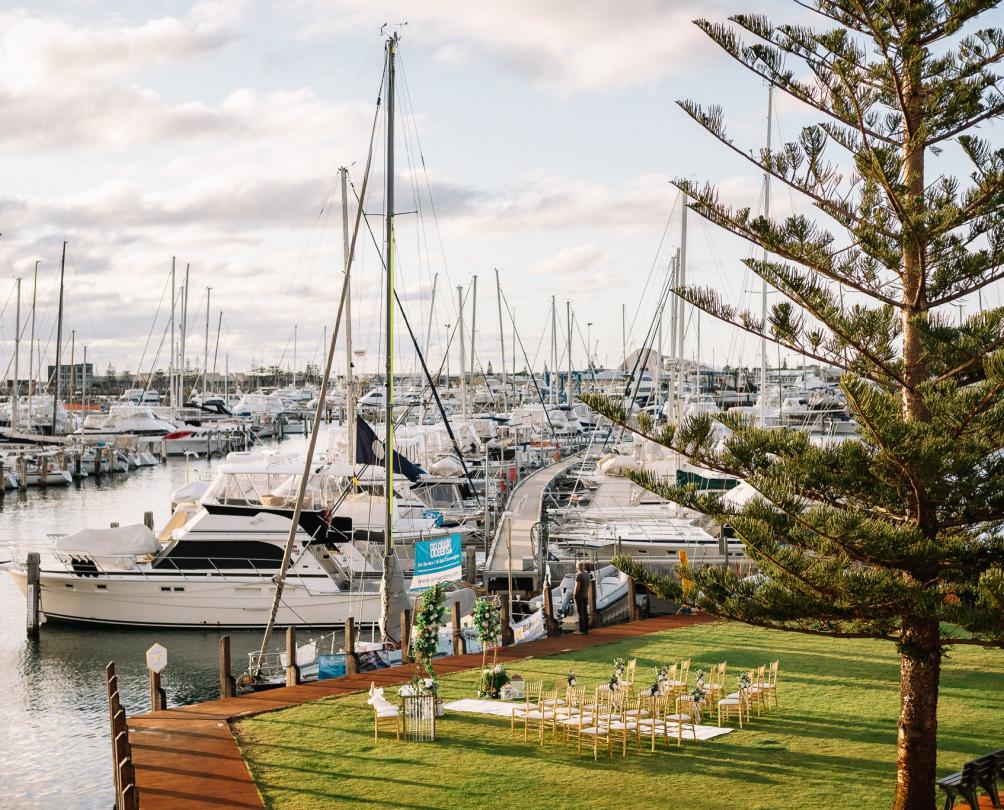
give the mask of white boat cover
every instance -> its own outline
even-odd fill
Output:
[[[195,479],[175,489],[171,496],[171,500],[173,504],[193,502],[198,502],[209,488],[209,482],[199,479]]]
[[[155,534],[143,524],[126,526],[103,529],[86,529],[58,538],[55,544],[57,552],[70,556],[76,553],[85,554],[90,557],[103,569],[129,570],[135,566],[134,557],[156,553],[160,547]]]

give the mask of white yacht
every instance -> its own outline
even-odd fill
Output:
[[[107,414],[96,413],[90,414],[86,417],[83,424],[75,433],[92,438],[112,438],[123,435],[148,436],[163,436],[176,430],[174,425],[156,416],[149,406],[126,404],[112,405]]]

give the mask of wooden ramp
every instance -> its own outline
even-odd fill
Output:
[[[161,711],[134,717],[128,721],[141,810],[218,810],[222,808],[263,808],[263,803],[240,753],[230,727],[231,720],[285,708],[331,696],[339,696],[368,690],[371,683],[388,688],[410,680],[411,666],[400,666],[366,673]],[[706,616],[668,616],[596,629],[585,635],[562,635],[498,650],[502,661],[552,655],[714,620]],[[481,653],[435,659],[436,673],[447,674],[481,667]]]

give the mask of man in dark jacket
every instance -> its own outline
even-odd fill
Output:
[[[588,603],[588,595],[591,584],[591,577],[585,569],[584,563],[580,562],[576,565],[575,583],[573,593],[573,598],[575,603],[579,626],[579,632],[587,635],[589,626]]]

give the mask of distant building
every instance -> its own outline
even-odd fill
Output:
[[[72,385],[73,390],[81,391],[85,384],[89,388],[94,388],[94,378],[93,363],[78,363],[73,365],[65,364],[60,364],[60,371],[59,384],[61,391],[65,392],[70,389],[71,367],[73,380]],[[53,379],[55,365],[49,365],[47,371],[47,379]]]

